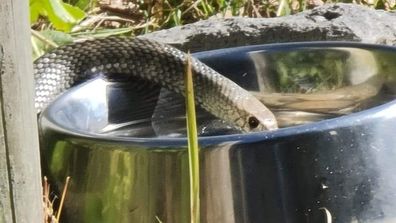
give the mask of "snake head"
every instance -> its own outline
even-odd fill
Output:
[[[244,116],[244,121],[242,125],[242,129],[247,132],[256,132],[261,131],[274,130],[278,129],[278,125],[275,117],[273,113],[263,104],[259,100],[254,97],[251,97],[243,101],[243,110],[246,112]]]

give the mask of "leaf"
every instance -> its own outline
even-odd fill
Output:
[[[40,32],[43,36],[54,42],[59,45],[64,45],[73,42],[73,39],[71,35],[67,33],[62,32],[53,30],[45,30],[41,32]]]
[[[86,10],[89,6],[94,0],[80,0],[76,2],[75,6],[76,6],[82,10]]]
[[[44,44],[39,40],[36,38],[32,36],[31,35],[32,52],[33,60],[35,60],[46,52]]]
[[[65,6],[68,4],[64,3],[60,0],[48,0],[49,8],[51,9],[51,13],[55,15],[57,18],[65,23],[76,23],[78,20],[78,18],[75,18],[73,14],[71,14]]]
[[[74,21],[78,22],[82,20],[86,16],[85,12],[80,9],[79,7],[73,6],[69,4],[65,3],[62,3],[64,7],[72,17],[73,17]]]
[[[48,16],[48,18],[55,28],[62,31],[70,31],[72,27],[80,21],[86,16],[85,12],[80,9],[77,7],[64,3],[60,0],[43,0],[43,5],[46,10],[46,12]]]
[[[31,0],[30,3],[29,8],[30,6],[30,20],[31,24],[37,22],[39,15],[47,14],[46,13],[46,12],[44,8],[43,9],[43,5],[42,1],[38,0]]]
[[[74,40],[70,34],[58,31],[52,30],[45,30],[40,32],[36,31],[32,31],[32,36],[31,41],[33,49],[33,58],[36,59],[55,47],[60,45],[64,45],[70,43]]]

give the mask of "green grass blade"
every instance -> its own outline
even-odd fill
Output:
[[[276,16],[282,16],[289,15],[291,14],[290,1],[288,0],[280,0],[279,6],[277,12],[276,11]]]
[[[105,29],[100,29],[89,31],[84,31],[71,33],[71,36],[75,38],[102,38],[114,35],[123,35],[131,33],[133,30],[133,28],[132,27],[129,27],[125,28],[119,28],[109,29],[103,28]]]
[[[186,100],[187,122],[188,147],[190,178],[190,201],[191,223],[200,223],[200,201],[199,197],[200,193],[199,183],[199,154],[198,141],[196,119],[195,107],[194,94],[192,73],[191,64],[191,58],[188,54],[187,59],[185,74]]]

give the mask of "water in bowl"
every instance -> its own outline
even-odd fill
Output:
[[[247,89],[271,109],[276,116],[280,127],[286,127],[305,124],[349,114],[382,104],[393,99],[396,92],[393,59],[391,52],[349,47],[333,47],[323,48],[309,47],[296,49],[258,50],[247,51],[237,58],[238,63],[234,63],[235,53],[219,55],[220,63],[212,58],[216,63],[209,65]],[[184,98],[177,94],[145,81],[135,79],[121,82],[108,81],[104,78],[97,78],[72,91],[72,97],[66,96],[62,106],[55,107],[56,113],[63,126],[73,129],[96,134],[129,137],[182,137],[186,135],[185,108]],[[198,106],[197,111],[197,121],[200,136],[240,133],[233,125],[218,119]]]

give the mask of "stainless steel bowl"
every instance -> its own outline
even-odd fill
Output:
[[[363,94],[366,88],[356,88],[372,78],[382,77],[382,81],[376,96],[352,104],[351,113],[337,117],[339,109],[317,112],[324,120],[282,128],[276,131],[244,134],[237,133],[209,115],[200,112],[199,125],[203,126],[200,139],[201,153],[201,222],[215,223],[222,222],[290,222],[340,223],[365,222],[396,222],[396,149],[396,103],[393,99],[396,91],[396,48],[384,46],[333,42],[316,42],[251,46],[196,53],[196,57],[249,90],[275,94],[283,91],[280,76],[292,72],[296,73],[288,89],[297,88],[298,92],[317,88],[302,72],[322,72],[319,76],[342,78],[342,87],[335,79],[326,92],[339,91],[335,88],[351,87],[357,95]],[[56,190],[62,189],[66,176],[71,176],[72,181],[67,194],[63,222],[153,222],[180,223],[189,222],[189,175],[184,130],[183,103],[175,96],[141,81],[130,83],[111,83],[99,77],[91,81],[71,89],[55,101],[42,113],[40,121],[43,168]],[[292,115],[298,112],[277,107],[280,117],[285,111]],[[337,102],[329,94],[328,102]],[[288,116],[296,120],[301,116]]]

